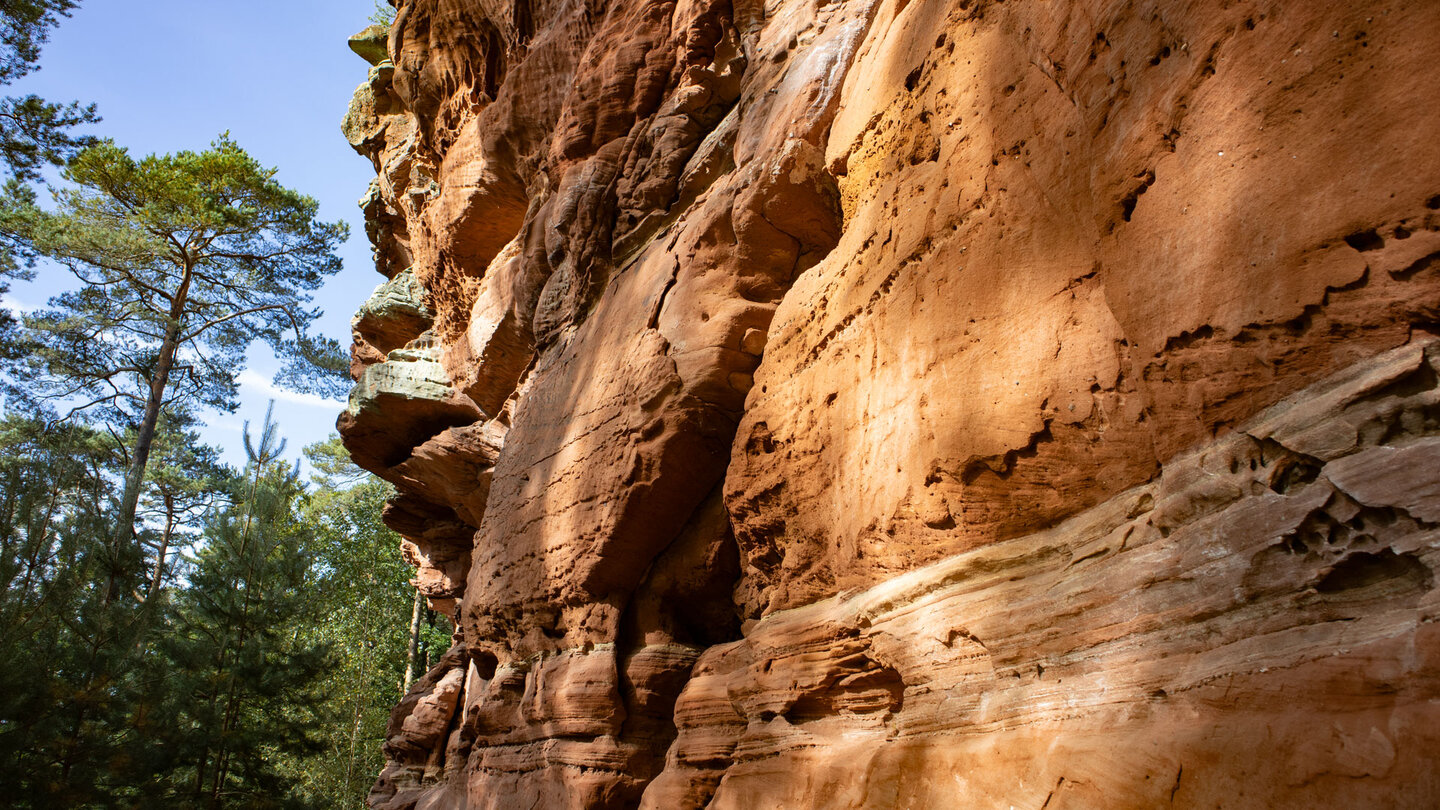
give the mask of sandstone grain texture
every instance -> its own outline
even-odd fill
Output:
[[[399,488],[385,514],[432,605],[457,617],[456,644],[394,711],[374,808],[1433,807],[1440,801],[1440,595],[1440,191],[1439,14],[1432,3],[843,0],[839,2],[402,0],[383,48],[374,28],[351,40],[372,67],[345,116],[344,135],[377,172],[362,201],[383,284],[354,320],[355,392],[339,426],[355,460]]]

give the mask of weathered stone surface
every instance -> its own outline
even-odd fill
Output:
[[[1440,218],[1428,206],[1437,177],[1409,168],[1440,150],[1415,138],[1437,110],[1407,102],[1429,71],[1413,62],[1440,23],[1421,3],[1369,9],[1348,4],[1239,3],[1227,6],[1108,3],[1069,4],[883,5],[859,61],[826,150],[827,163],[838,168],[847,218],[842,244],[823,265],[799,278],[777,312],[726,482],[736,531],[758,576],[751,616],[870,584],[943,556],[1042,528],[1154,475],[1157,464],[1233,425],[1326,372],[1406,341],[1414,324],[1433,322],[1440,286],[1431,258],[1440,247]]]
[[[1435,567],[1440,560],[1440,414],[1435,341],[1440,312],[1440,106],[1431,101],[1440,18],[1427,2],[1023,3],[976,0],[529,2],[405,0],[343,127],[377,175],[362,201],[384,286],[355,319],[355,393],[340,426],[354,458],[401,490],[386,511],[424,594],[457,619],[456,646],[396,710],[374,807],[873,807],[1434,806],[1440,796]]]
[[[389,31],[388,26],[376,24],[365,29],[350,37],[348,44],[352,51],[373,65],[378,65],[388,59],[387,44]]]
[[[391,351],[402,348],[428,331],[433,325],[434,318],[424,301],[425,291],[414,278],[413,273],[406,269],[379,286],[352,319],[352,376],[358,379],[367,366],[384,361]]]
[[[471,401],[453,389],[432,349],[402,348],[390,352],[384,362],[365,367],[352,392],[349,404],[339,419],[340,430],[355,462],[380,473],[406,460],[428,438],[452,426],[472,424],[482,413]]]
[[[1433,452],[1434,439],[1411,435],[1405,413],[1426,414],[1411,426],[1433,435],[1440,427],[1440,391],[1434,384],[1440,345],[1432,340],[1383,354],[1325,393],[1307,390],[1220,439],[1169,461],[1155,481],[1126,491],[1050,529],[965,552],[860,592],[774,613],[752,626],[744,640],[712,647],[703,655],[675,710],[680,734],[642,806],[655,808],[1056,806],[1089,807],[1288,807],[1431,806],[1440,789],[1435,758],[1440,660],[1433,623],[1440,611],[1434,572],[1440,558],[1436,465],[1396,465],[1397,454]],[[1307,455],[1269,437],[1300,431],[1350,436],[1331,461]],[[1429,384],[1397,390],[1392,381],[1418,378]]]

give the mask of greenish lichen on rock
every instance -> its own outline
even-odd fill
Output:
[[[388,59],[387,45],[390,28],[385,25],[375,24],[368,27],[349,38],[348,43],[350,49],[373,65],[378,65]]]
[[[434,348],[400,348],[389,352],[385,361],[367,366],[360,375],[339,423],[347,448],[355,459],[369,469],[383,471],[407,459],[415,447],[448,428],[471,424],[482,415],[472,401],[455,392]]]
[[[377,287],[374,293],[361,306],[352,321],[352,329],[357,336],[377,349],[380,353],[388,355],[421,335],[432,326],[434,315],[425,303],[425,290],[416,279],[412,270],[407,269]]]

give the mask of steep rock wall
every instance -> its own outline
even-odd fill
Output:
[[[374,807],[872,807],[1433,806],[1440,792],[1435,760],[1440,429],[1435,338],[1440,320],[1440,107],[1431,99],[1440,15],[1424,0],[1384,3],[850,0],[843,2],[403,0],[394,25],[352,42],[374,65],[346,115],[345,134],[378,173],[363,202],[384,283],[355,319],[355,392],[339,426],[355,460],[399,487],[386,512],[431,604],[457,617],[456,645],[395,710]]]

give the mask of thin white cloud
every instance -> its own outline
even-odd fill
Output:
[[[331,411],[344,406],[344,401],[328,399],[314,394],[298,392],[278,387],[270,380],[251,370],[245,370],[238,375],[237,380],[242,389],[248,389],[266,398],[272,398],[276,400],[302,406],[325,409]]]
[[[12,295],[7,295],[0,299],[0,306],[9,311],[14,317],[18,319],[26,315],[39,309],[39,307],[27,304]]]
[[[228,414],[217,414],[206,419],[204,425],[209,429],[221,431],[228,431],[239,433],[243,430],[244,422],[238,417],[232,416]]]

